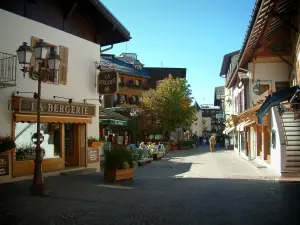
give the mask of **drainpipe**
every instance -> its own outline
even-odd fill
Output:
[[[112,49],[113,47],[113,43],[111,46],[107,48],[102,50],[100,46],[100,56],[101,54],[102,53]]]

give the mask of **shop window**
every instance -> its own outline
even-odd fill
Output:
[[[36,145],[33,143],[32,138],[33,134],[35,134],[37,129],[37,123],[15,123],[15,131],[16,153],[16,160],[20,161],[21,160],[33,160],[35,157],[35,151]],[[43,149],[44,159],[57,158],[61,158],[61,125],[58,123],[41,123],[41,134],[43,135],[44,139],[41,145],[42,149]]]

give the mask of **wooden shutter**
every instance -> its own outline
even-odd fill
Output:
[[[59,83],[65,85],[67,84],[67,80],[68,66],[68,48],[63,46],[59,46],[59,53],[61,60],[59,72]]]
[[[34,53],[33,53],[31,59],[30,64],[30,68],[31,68],[33,67],[36,71],[36,59]],[[33,49],[33,48],[35,45],[39,40],[40,39],[32,36],[31,39],[31,47],[33,52]]]

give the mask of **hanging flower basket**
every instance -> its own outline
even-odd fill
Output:
[[[0,136],[0,153],[2,153],[15,148],[16,147],[15,144],[14,140],[11,139],[10,136]]]

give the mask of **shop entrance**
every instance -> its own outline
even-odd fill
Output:
[[[78,132],[79,130],[79,126],[78,124],[70,123],[66,123],[65,126],[65,166],[68,167],[74,167],[79,166],[79,136]]]

